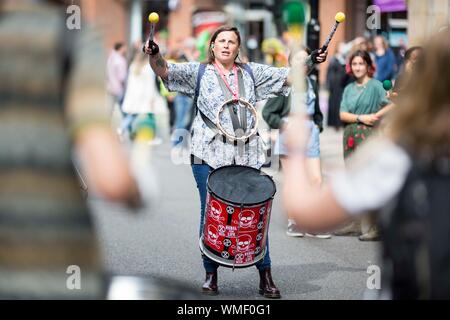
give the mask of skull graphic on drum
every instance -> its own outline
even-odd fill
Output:
[[[240,236],[239,236],[237,240],[237,251],[240,252],[246,252],[253,247],[254,247],[254,244],[252,244],[251,237],[250,235],[245,234]]]
[[[235,262],[238,264],[242,264],[244,263],[245,255],[243,253],[239,253],[237,254],[236,254],[235,258]]]
[[[223,217],[221,217],[222,212],[222,208],[219,202],[212,200],[210,205],[209,212],[209,217],[218,222],[223,221],[226,219]]]
[[[219,236],[217,228],[213,225],[209,225],[208,224],[206,237],[208,242],[215,247],[219,249],[221,244],[222,244],[220,240],[219,242]]]
[[[253,211],[249,210],[243,210],[239,215],[239,224],[240,228],[254,228],[255,226],[256,221],[254,220],[255,216],[255,214]]]

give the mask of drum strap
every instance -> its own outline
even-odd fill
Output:
[[[236,107],[230,104],[227,109],[228,109],[232,123],[234,131],[237,137],[241,137],[245,133],[247,125],[246,109],[239,105],[240,121],[237,113]],[[232,95],[224,81],[220,76],[216,73],[219,83],[226,100],[232,99]],[[239,96],[241,97],[245,96],[245,90],[242,73],[242,71],[239,67],[238,72]]]
[[[197,100],[199,95],[201,80],[205,72],[206,68],[206,64],[201,63],[199,66],[197,79],[194,98],[193,106],[196,110],[196,113],[199,112],[201,117],[204,122],[212,131],[216,133],[216,136],[222,136],[224,143],[228,142],[227,141],[226,137],[221,134],[217,127],[197,106]],[[255,78],[252,70],[248,64],[241,64],[239,68],[241,72],[239,80],[239,85],[243,87],[239,89],[239,94],[244,97],[245,91],[240,92],[244,89],[244,84],[242,75],[243,69],[248,72],[251,77],[254,84],[255,84]],[[246,117],[247,112],[245,108],[241,108],[240,113],[242,119],[244,119],[242,128],[245,132],[247,128],[247,124]],[[247,144],[251,141],[248,139],[244,142]],[[237,141],[234,141],[234,145],[237,146]],[[260,134],[257,132],[257,137]],[[227,89],[225,92],[229,91]],[[235,126],[233,123],[233,127]]]
[[[233,128],[235,134],[238,138],[242,137],[245,133],[247,126],[247,110],[239,104],[235,105],[229,104],[227,108],[232,122]],[[239,97],[245,97],[245,90],[242,72],[243,72],[241,68],[237,68],[238,78],[237,76],[238,81]],[[232,99],[232,94],[225,83],[223,79],[216,73],[219,83],[226,100]],[[237,153],[238,151],[239,156],[243,156],[245,149],[245,144],[241,144],[237,143],[238,148]],[[239,116],[238,118],[237,109],[239,110]]]

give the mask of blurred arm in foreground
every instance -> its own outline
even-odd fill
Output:
[[[75,54],[72,73],[68,85],[68,100],[66,112],[73,141],[79,153],[89,183],[101,195],[110,201],[126,203],[133,207],[139,204],[139,196],[137,186],[132,176],[129,163],[119,141],[111,129],[108,113],[105,104],[105,85],[104,70],[98,66],[104,66],[103,51],[100,39],[95,39],[95,34],[83,33],[80,37]]]

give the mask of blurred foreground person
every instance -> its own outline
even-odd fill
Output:
[[[352,78],[346,71],[346,66],[345,43],[338,43],[337,49],[328,66],[326,80],[326,85],[329,92],[328,105],[328,112],[327,123],[329,127],[334,127],[337,131],[343,125],[340,119],[340,105],[345,87],[351,82]]]
[[[399,97],[399,107],[395,110],[386,136],[369,141],[360,148],[353,160],[352,169],[335,177],[331,184],[321,189],[315,189],[310,184],[306,169],[304,151],[308,140],[303,134],[306,130],[304,122],[297,117],[291,119],[293,123],[288,131],[288,145],[292,156],[288,161],[284,193],[285,206],[302,226],[316,232],[330,229],[343,222],[366,211],[377,210],[383,241],[382,293],[380,298],[406,299],[450,299],[450,200],[448,191],[450,187],[450,62],[450,32],[447,28],[431,40],[416,67],[416,73],[409,82],[404,94]]]
[[[128,84],[123,103],[122,109],[126,115],[119,131],[119,135],[123,139],[126,132],[132,141],[136,136],[140,124],[146,122],[150,131],[148,142],[150,144],[161,144],[161,138],[157,137],[157,132],[155,112],[157,108],[157,104],[165,104],[157,89],[155,81],[155,75],[148,64],[146,55],[139,50],[135,54],[129,70]]]
[[[0,299],[104,299],[106,287],[97,240],[94,233],[94,226],[80,189],[71,159],[71,147],[76,145],[90,185],[101,195],[111,201],[120,201],[135,205],[139,202],[136,185],[130,173],[126,158],[110,128],[106,102],[102,41],[94,31],[83,25],[82,31],[69,31],[66,27],[65,7],[51,4],[45,1],[9,1],[0,8],[0,84],[1,91],[0,100],[0,238]]]
[[[117,42],[111,51],[107,60],[107,80],[108,104],[110,116],[112,117],[116,109],[123,115],[122,106],[125,93],[127,77],[127,62],[126,58],[127,52],[127,47],[121,42]]]
[[[309,117],[308,125],[309,131],[309,139],[307,151],[307,157],[308,171],[312,184],[320,186],[322,182],[322,176],[320,156],[320,142],[319,135],[323,130],[323,115],[320,108],[319,101],[319,94],[317,82],[312,77],[308,76],[308,67],[304,66],[304,73],[305,88],[304,101],[307,113]],[[288,118],[291,108],[291,101],[292,97],[290,93],[288,97],[280,96],[268,99],[261,114],[264,119],[272,129],[279,129],[280,133],[274,147],[274,154],[279,156],[283,169],[288,154],[285,143],[285,137],[284,133],[289,124]],[[303,237],[304,235],[324,239],[328,239],[332,236],[328,234],[311,234],[302,232],[301,226],[296,225],[294,220],[288,218],[288,224],[286,234],[292,237]],[[304,61],[311,52],[310,48],[306,48],[293,56],[295,57],[291,58],[298,61],[300,65],[304,65]]]

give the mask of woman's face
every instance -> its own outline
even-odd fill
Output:
[[[352,72],[357,79],[359,79],[365,77],[368,73],[368,67],[366,63],[362,57],[356,56],[352,61],[351,66]]]
[[[382,38],[380,37],[375,37],[374,40],[374,46],[376,50],[379,50],[384,49],[384,42]]]
[[[214,42],[213,52],[216,60],[217,61],[223,64],[228,64],[234,62],[238,54],[239,49],[239,45],[238,38],[236,33],[232,31],[224,31],[219,33],[216,38]]]

